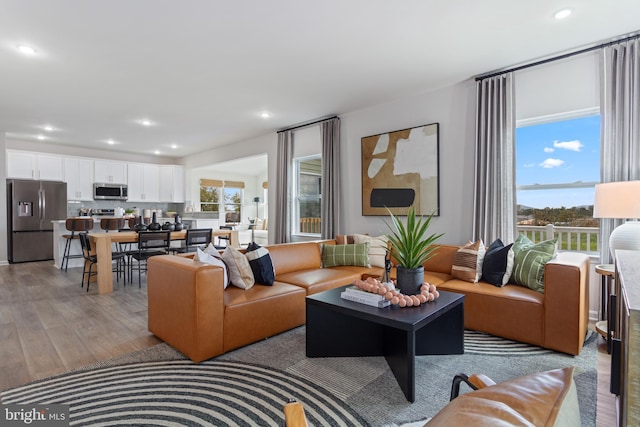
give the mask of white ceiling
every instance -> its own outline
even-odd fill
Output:
[[[401,0],[325,0],[321,1],[287,0],[254,1],[191,0],[0,0],[0,129],[11,139],[35,140],[37,135],[46,135],[45,143],[117,150],[125,152],[181,157],[332,114],[339,114],[462,81],[476,75],[593,44],[640,29],[640,0]],[[553,13],[567,6],[575,12],[562,22],[554,20]],[[27,57],[14,48],[21,43],[35,47],[37,54]],[[145,128],[137,122],[146,117],[155,125]],[[46,123],[55,127],[53,133],[41,130]],[[266,120],[259,115],[266,110],[272,115]],[[118,142],[115,146],[106,145],[108,138]]]

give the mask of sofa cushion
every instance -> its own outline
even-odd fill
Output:
[[[355,244],[368,243],[369,245],[368,253],[369,259],[369,264],[373,267],[378,267],[385,268],[385,261],[387,253],[388,239],[385,235],[374,237],[368,235],[358,234],[354,234],[353,239]]]
[[[516,239],[513,245],[514,257],[514,266],[512,279],[515,284],[528,287],[539,292],[544,292],[544,272],[545,264],[555,257],[557,239],[552,239],[535,244],[525,236],[521,234]]]
[[[271,286],[275,279],[275,275],[273,265],[270,256],[269,251],[265,248],[258,245],[254,242],[251,242],[246,249],[245,255],[249,261],[250,266],[256,283],[259,283],[264,285]]]
[[[287,273],[282,275],[278,274],[276,277],[276,283],[281,282],[292,284],[300,287],[306,289],[308,295],[351,284],[357,279],[361,279],[361,272],[357,272],[335,268],[319,268],[315,269],[305,270]]]
[[[452,267],[452,276],[455,278],[475,283],[479,281],[482,274],[482,265],[485,253],[485,248],[481,239],[474,242],[469,242],[457,251]]]
[[[359,244],[333,245],[321,244],[322,256],[322,267],[326,268],[344,265],[349,265],[366,267],[370,267],[368,253],[369,247],[369,243],[363,243]]]
[[[503,286],[507,284],[512,273],[514,261],[514,253],[512,249],[513,243],[505,246],[501,240],[497,239],[490,245],[485,254],[482,269],[482,280],[499,287]]]
[[[316,242],[299,242],[297,243],[287,243],[270,245],[266,246],[269,251],[274,267],[276,278],[281,274],[303,270],[321,268],[321,254],[320,245]]]
[[[222,254],[222,258],[229,268],[230,283],[233,285],[242,289],[250,289],[255,283],[255,281],[251,267],[247,258],[240,252],[236,249],[230,246],[228,246]]]
[[[193,258],[194,260],[212,265],[216,265],[222,267],[224,271],[224,277],[223,281],[225,290],[229,284],[229,270],[226,264],[219,256],[217,257],[203,251],[198,247],[197,250]]]
[[[545,427],[557,426],[568,427],[580,427],[580,418],[576,387],[573,378],[573,367],[569,367],[516,378],[461,395],[448,404],[426,424],[427,427],[450,426],[512,426]]]

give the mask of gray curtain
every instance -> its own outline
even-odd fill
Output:
[[[473,239],[482,239],[487,245],[499,238],[506,244],[513,242],[516,236],[515,185],[515,126],[514,80],[512,72],[477,81],[476,138],[474,209]]]
[[[270,223],[269,228],[273,224],[275,243],[286,243],[291,242],[291,197],[292,169],[293,143],[293,134],[291,130],[278,133],[277,164],[277,175],[275,193],[276,197],[275,216],[275,222],[270,217]]]
[[[321,123],[322,155],[322,173],[321,192],[322,196],[321,211],[321,238],[326,239],[333,239],[339,231],[340,219],[340,193],[339,189],[340,183],[340,118],[332,118]]]
[[[601,182],[640,180],[640,39],[635,39],[603,48],[601,58]],[[624,220],[600,219],[600,258],[602,263],[611,263],[611,258],[608,238],[615,227],[621,224]]]

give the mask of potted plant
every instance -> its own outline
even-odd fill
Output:
[[[397,268],[397,286],[403,294],[410,295],[418,293],[420,287],[424,282],[424,269],[423,264],[434,255],[435,248],[431,245],[445,234],[427,234],[433,214],[426,218],[422,216],[417,217],[413,205],[408,210],[405,224],[387,208],[390,214],[391,224],[385,222],[391,231],[387,236],[391,245],[391,253],[398,263]]]

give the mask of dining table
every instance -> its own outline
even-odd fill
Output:
[[[93,251],[95,251],[97,262],[97,273],[95,277],[97,284],[99,294],[112,293],[113,289],[112,252],[112,243],[136,243],[138,240],[138,233],[134,231],[115,231],[113,232],[91,232],[88,234],[90,239]],[[238,248],[239,246],[238,230],[212,229],[212,242],[215,237],[224,236],[229,238],[229,245]],[[170,233],[171,240],[186,240],[186,230],[180,231],[174,231]]]

